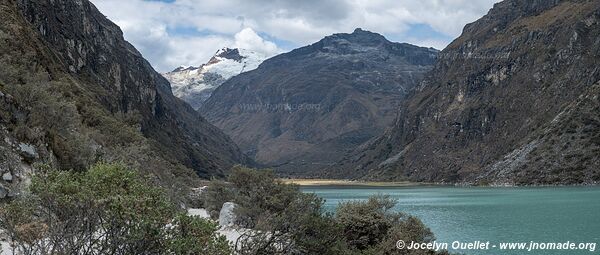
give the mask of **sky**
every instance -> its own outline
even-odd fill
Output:
[[[159,72],[167,72],[179,66],[198,66],[208,61],[217,50],[226,47],[236,47],[243,48],[271,56],[316,42],[328,35],[336,33],[351,33],[356,27],[382,34],[391,41],[412,43],[416,45],[436,48],[441,50],[460,34],[464,25],[474,21],[486,14],[497,0],[284,0],[91,0],[104,15],[121,27],[124,33],[125,39],[132,43]]]

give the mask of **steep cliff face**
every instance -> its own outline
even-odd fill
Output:
[[[218,88],[200,110],[213,123],[224,130],[246,152],[260,163],[288,170],[294,170],[302,174],[311,169],[315,169],[335,163],[349,149],[357,146],[383,131],[386,126],[391,124],[396,114],[396,107],[407,91],[411,90],[431,67],[437,54],[437,50],[390,42],[381,35],[358,29],[350,34],[337,34],[329,36],[318,42],[266,60],[255,70],[233,77]]]
[[[99,160],[121,160],[158,175],[162,181],[169,182],[179,178],[189,181],[195,177],[190,174],[192,168],[200,177],[219,176],[234,163],[247,163],[246,158],[228,137],[201,117],[188,105],[172,95],[168,81],[155,71],[134,47],[123,39],[121,30],[106,18],[87,0],[72,1],[68,0],[39,1],[19,0],[2,0],[2,12],[0,32],[2,71],[0,75],[0,88],[3,94],[11,98],[12,109],[4,109],[0,123],[6,130],[7,141],[14,138],[17,145],[21,143],[30,144],[38,151],[47,151],[47,155],[40,155],[37,161],[49,163],[65,168],[79,169]]]
[[[340,168],[351,170],[344,173],[371,178],[398,179],[407,178],[423,181],[503,183],[523,184],[592,183],[600,180],[598,168],[598,138],[599,132],[597,110],[597,89],[594,85],[600,78],[598,63],[600,51],[600,3],[596,1],[539,1],[507,0],[495,5],[486,16],[464,28],[463,34],[442,51],[435,68],[402,106],[392,130],[372,141],[347,159]]]

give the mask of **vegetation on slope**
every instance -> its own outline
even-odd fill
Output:
[[[174,203],[168,199],[163,189],[156,187],[136,172],[118,164],[98,164],[84,172],[49,170],[39,173],[33,178],[29,193],[3,206],[0,210],[0,226],[6,230],[14,250],[19,254],[213,254],[231,254],[227,241],[216,233],[217,225],[211,221],[187,215],[178,211]]]
[[[172,198],[181,198],[187,187],[198,186],[198,177],[222,176],[235,163],[247,163],[235,145],[215,127],[209,124],[192,109],[172,95],[168,84],[122,36],[120,29],[103,15],[88,1],[28,1],[0,0],[0,92],[0,175],[11,174],[11,181],[0,180],[0,198],[17,196],[27,183],[36,163],[48,164],[55,168],[81,171],[98,162],[122,162],[147,174],[152,174],[159,184],[168,189]],[[19,146],[26,146],[30,152],[24,152]]]
[[[217,233],[217,225],[214,221],[186,215],[165,194],[164,190],[155,186],[152,181],[121,164],[97,164],[85,171],[60,171],[45,166],[33,177],[28,193],[0,207],[0,228],[5,229],[12,247],[19,254],[242,254],[425,254],[447,254],[428,250],[398,250],[395,243],[399,240],[421,242],[431,242],[435,239],[433,233],[417,218],[392,210],[396,201],[385,196],[375,196],[366,201],[353,201],[340,204],[335,213],[327,213],[322,209],[323,201],[315,195],[301,192],[296,185],[285,184],[275,179],[271,171],[236,167],[229,178],[229,182],[213,181],[205,195],[205,206],[211,210],[216,210],[226,201],[233,201],[237,204],[235,211],[238,226],[253,229],[244,233],[232,248],[225,238]]]
[[[433,234],[419,219],[403,213],[392,210],[397,201],[385,196],[375,196],[366,201],[353,201],[340,204],[334,214],[325,212],[322,199],[313,194],[302,193],[297,185],[286,184],[276,179],[272,171],[266,170],[254,170],[235,166],[227,182],[215,180],[211,182],[205,195],[204,205],[214,217],[223,203],[232,201],[238,204],[235,208],[237,225],[255,230],[239,238],[236,252],[243,254],[382,254],[438,254],[434,251],[426,250],[398,250],[395,243],[399,240],[421,242],[431,242],[436,239]]]

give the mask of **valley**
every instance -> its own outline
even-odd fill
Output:
[[[600,1],[585,0],[421,1],[407,4],[391,1],[365,1],[307,2],[202,1],[0,0],[0,246],[1,254],[205,254],[209,255],[326,254],[378,255],[383,254],[435,255],[463,254],[522,254],[523,249],[503,250],[423,247],[409,250],[403,244],[463,241],[471,244],[514,242],[579,242],[587,249],[554,250],[534,249],[530,254],[589,254],[599,241],[600,121]]]
[[[464,27],[462,34],[441,51],[392,42],[378,34],[360,29],[348,34],[333,34],[318,42],[265,60],[253,70],[241,73],[222,83],[203,104],[198,111],[233,139],[243,152],[263,167],[274,168],[283,178],[302,178],[357,179],[368,181],[405,181],[466,184],[471,185],[544,185],[597,184],[600,179],[598,146],[598,71],[594,61],[598,58],[598,43],[593,39],[598,32],[597,4],[589,1],[504,1],[495,5],[486,16]]]

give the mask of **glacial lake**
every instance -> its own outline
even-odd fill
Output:
[[[451,243],[455,241],[468,242],[481,241],[499,245],[502,242],[547,242],[596,243],[595,251],[583,250],[535,250],[531,251],[523,250],[513,251],[501,250],[497,247],[486,250],[453,250],[449,247],[450,251],[468,254],[583,254],[596,255],[600,254],[600,195],[600,187],[546,187],[500,188],[428,186],[400,187],[327,186],[303,186],[302,191],[309,193],[314,193],[325,199],[325,209],[331,211],[342,201],[367,199],[370,195],[381,194],[388,194],[399,201],[395,209],[419,217],[434,233],[438,243],[443,242]]]

